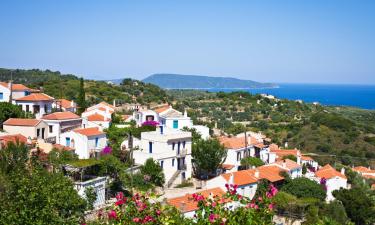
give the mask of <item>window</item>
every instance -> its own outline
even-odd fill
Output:
[[[173,127],[174,129],[178,129],[178,120],[173,120]]]
[[[24,94],[26,96],[30,95],[30,92],[29,91],[25,91]]]
[[[176,149],[175,148],[175,142],[173,142],[172,145],[172,150]]]
[[[68,146],[69,148],[70,144],[70,137],[66,137],[66,146]]]
[[[3,94],[4,93],[0,92],[0,99],[3,99]]]
[[[174,167],[174,165],[175,159],[172,159],[172,167]]]
[[[241,159],[241,152],[237,152],[237,161],[240,161]]]
[[[37,129],[37,137],[41,136],[40,135],[40,129]]]
[[[53,131],[53,126],[51,125],[49,125],[49,133],[52,133]]]
[[[183,141],[183,148],[185,148],[186,142],[187,141]]]
[[[163,168],[164,161],[160,161],[160,167]]]
[[[30,109],[29,105],[26,105],[26,112],[29,112],[30,110]]]
[[[149,142],[149,153],[152,153],[152,142]]]
[[[47,113],[48,108],[46,104],[44,106],[44,112]]]
[[[98,147],[99,138],[97,136],[95,139],[95,147]]]
[[[180,152],[180,150],[181,142],[179,140],[178,145],[178,152]]]

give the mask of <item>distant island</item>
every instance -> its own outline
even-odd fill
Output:
[[[193,75],[169,74],[154,74],[142,80],[143,82],[148,83],[154,84],[162,88],[169,89],[211,89],[220,88],[237,89],[260,88],[275,88],[279,86],[277,84],[269,83],[263,83],[257,82],[250,80],[244,80],[235,78],[227,77],[216,77]]]

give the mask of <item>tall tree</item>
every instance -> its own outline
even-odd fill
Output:
[[[216,171],[222,164],[226,160],[227,152],[223,145],[216,139],[210,139],[206,140],[200,139],[193,143],[192,152],[192,161],[195,175],[201,178],[205,177],[207,178],[211,176],[216,176]]]
[[[87,107],[84,85],[84,79],[82,78],[80,78],[80,84],[78,96],[77,103],[79,107],[78,109],[78,113],[80,114],[85,111],[85,110]]]

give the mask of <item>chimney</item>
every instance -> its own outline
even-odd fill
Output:
[[[71,103],[71,107],[74,107],[74,100],[72,100]]]
[[[341,169],[341,174],[345,175],[345,168],[343,166]]]
[[[188,117],[187,114],[186,108],[184,111],[184,117]]]
[[[297,164],[300,165],[301,165],[301,158],[298,154],[297,159]]]
[[[116,100],[114,98],[113,102],[113,106],[116,107]]]
[[[257,168],[255,171],[255,175],[254,173],[255,177],[255,178],[259,178],[259,170]]]
[[[13,100],[12,93],[13,95],[12,88],[12,81],[11,79],[8,83],[8,88],[10,91],[9,99],[9,103],[12,103],[12,98]]]

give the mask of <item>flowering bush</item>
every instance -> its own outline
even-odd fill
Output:
[[[198,207],[196,211],[193,219],[186,218],[173,207],[156,202],[148,194],[144,195],[138,194],[128,198],[121,193],[116,196],[117,201],[111,209],[105,213],[101,212],[98,216],[99,220],[96,223],[103,224],[176,224],[218,225],[236,225],[240,224],[247,225],[251,225],[272,224],[274,204],[272,199],[276,194],[278,190],[272,185],[269,187],[267,192],[262,196],[257,196],[253,199],[248,198],[238,194],[236,185],[226,185],[227,193],[222,196],[213,196],[205,197],[199,194],[192,194],[193,201],[197,203]]]
[[[325,178],[321,178],[320,183],[324,190],[327,191],[327,183],[326,185],[327,181]]]
[[[155,127],[159,125],[159,122],[155,121],[146,121],[142,123],[142,126],[151,126]]]
[[[107,155],[112,153],[112,148],[110,146],[106,146],[106,148],[105,146],[101,152],[101,155]]]

